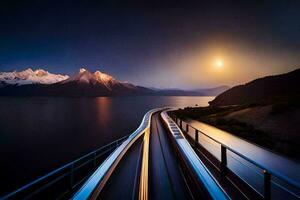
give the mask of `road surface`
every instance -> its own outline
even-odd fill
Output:
[[[150,149],[149,172],[149,199],[153,200],[164,199],[192,199],[191,193],[190,193],[185,180],[180,169],[179,164],[168,137],[167,136],[168,132],[166,132],[161,121],[159,117],[159,113],[156,113],[152,118],[150,140]]]

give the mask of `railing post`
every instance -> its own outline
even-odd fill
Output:
[[[195,146],[197,146],[199,142],[199,133],[197,129],[195,129]]]
[[[182,130],[182,120],[180,118],[180,127]]]
[[[186,130],[187,134],[189,131],[189,126],[190,125],[186,124]]]
[[[74,179],[74,164],[73,162],[71,166],[70,177],[70,189],[72,190],[73,189]]]
[[[264,199],[269,200],[271,199],[271,174],[266,170],[263,171],[264,175]]]
[[[225,146],[221,145],[221,165],[220,170],[222,175],[224,176],[226,175],[227,165],[227,151]]]

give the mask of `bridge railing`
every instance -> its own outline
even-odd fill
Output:
[[[91,152],[61,167],[41,177],[18,189],[6,195],[0,199],[6,200],[7,199],[36,199],[40,197],[45,197],[53,199],[64,199],[69,197],[73,193],[75,189],[79,187],[96,168],[104,159],[127,139],[129,135],[120,138]]]
[[[172,120],[167,111],[162,112],[161,116],[165,124],[168,128],[174,140],[177,145],[178,153],[184,161],[187,170],[183,170],[191,172],[192,176],[192,180],[194,180],[192,184],[201,191],[201,198],[204,198],[216,200],[226,200],[230,198],[226,192],[216,180],[213,175],[204,164],[198,156],[190,143],[184,138],[184,134],[182,130],[175,124],[174,120]]]
[[[134,143],[142,136],[148,136],[147,132],[149,132],[150,128],[150,123],[152,114],[162,109],[157,107],[157,109],[153,109],[149,111],[145,114],[141,123],[139,127],[109,156],[95,171],[82,186],[74,195],[72,199],[76,200],[91,199],[89,198],[95,199],[99,194],[103,188],[112,173],[117,166],[120,161]],[[148,195],[147,196],[148,189],[147,185],[147,178],[142,177],[144,176],[142,173],[140,181],[146,181],[146,182],[140,182],[140,186],[139,197],[141,199],[147,199]],[[148,171],[146,169],[145,176],[148,176]],[[143,160],[149,158],[143,155]],[[141,168],[148,168],[148,165]],[[145,147],[142,151],[145,152]],[[149,142],[146,143],[149,145]]]
[[[200,143],[200,137],[206,139],[206,143],[211,143],[204,148],[214,155],[218,159],[220,160],[220,171],[225,174],[228,169],[228,165],[229,157],[234,160],[245,166],[249,169],[255,171],[254,167],[259,170],[257,174],[261,177],[263,182],[262,185],[263,188],[259,190],[253,185],[248,182],[237,173],[233,172],[240,178],[260,195],[265,199],[271,199],[271,196],[275,194],[274,187],[275,187],[282,191],[281,193],[277,193],[276,195],[282,195],[282,192],[287,194],[283,196],[292,199],[299,199],[300,197],[299,190],[300,192],[300,184],[297,182],[279,173],[274,171],[251,159],[245,156],[234,149],[221,142],[198,129],[185,122],[181,119],[174,115],[170,115],[176,124],[184,131],[189,134],[194,131],[194,136],[195,142],[198,146]],[[213,143],[218,144],[218,147],[213,145]],[[247,166],[244,161],[249,163]],[[216,147],[218,149],[216,152]]]

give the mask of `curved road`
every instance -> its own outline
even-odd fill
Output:
[[[159,117],[161,114],[157,113],[153,115],[151,122],[149,160],[149,180],[148,184],[149,194],[149,199],[153,200],[160,199],[193,199],[183,176],[177,159],[167,135],[168,134],[163,127],[162,122]],[[97,199],[107,199],[111,200],[130,199],[136,199],[137,195],[138,195],[141,165],[143,144],[142,137],[133,145],[122,159],[104,186]]]
[[[149,172],[149,199],[153,200],[164,199],[192,199],[191,192],[190,192],[183,176],[176,157],[174,153],[169,140],[167,137],[168,132],[166,132],[161,121],[159,117],[159,113],[156,113],[152,118],[150,140],[150,149]]]
[[[100,193],[97,199],[101,199],[102,200],[107,199],[111,200],[130,199],[135,199],[139,186],[139,175],[140,171],[139,167],[142,154],[142,142],[141,137],[128,151],[122,159],[106,183],[104,187]]]

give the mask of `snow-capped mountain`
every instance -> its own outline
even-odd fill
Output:
[[[90,72],[83,68],[81,68],[78,72],[78,73],[73,76],[72,75],[69,79],[65,79],[67,80],[61,82],[61,84],[65,84],[75,82],[73,83],[84,84],[97,84],[97,81],[95,76]]]
[[[116,79],[112,76],[108,74],[101,72],[98,69],[96,72],[92,73],[84,68],[81,68],[77,74],[66,80],[61,82],[60,84],[67,84],[72,83],[92,85],[97,86],[101,86],[109,91],[113,92],[115,90],[122,89],[133,90],[137,90],[139,86],[136,86],[127,82],[122,82]]]
[[[108,96],[129,95],[137,95],[148,94],[152,92],[150,89],[134,85],[126,82],[122,82],[110,75],[99,71],[93,73],[83,68],[81,68],[75,75],[61,82],[52,85],[52,90],[58,94],[60,90],[65,94],[69,96]]]
[[[49,72],[42,69],[38,69],[34,71],[30,68],[26,69],[26,70],[18,72],[19,71],[7,72],[0,72],[0,86],[10,85],[14,85],[21,86],[19,85],[38,84],[51,84],[59,82],[65,80],[69,78],[70,77],[66,75],[56,74],[49,73]]]

